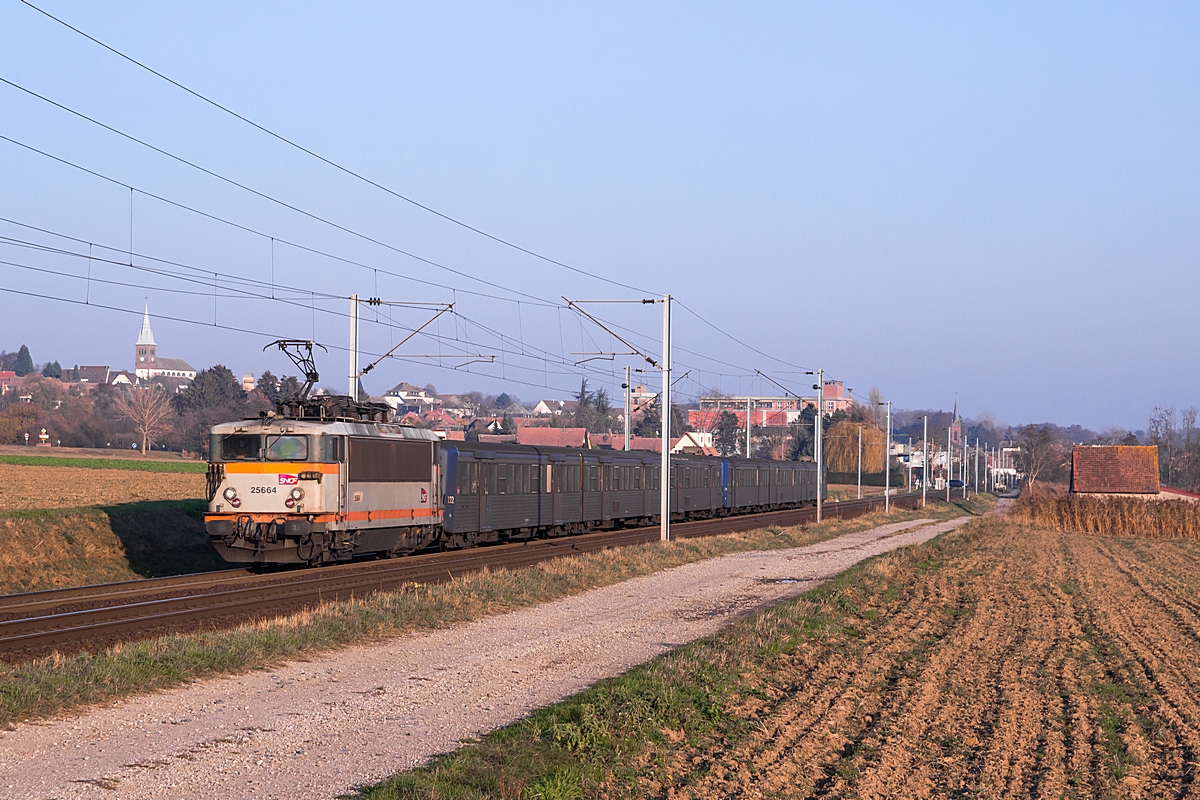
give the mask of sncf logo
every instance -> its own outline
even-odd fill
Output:
[[[294,475],[279,474],[278,477],[278,485],[294,485],[298,483],[298,477]]]

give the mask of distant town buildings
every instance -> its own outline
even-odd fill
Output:
[[[699,408],[689,411],[689,426],[701,430],[711,430],[715,428],[722,412],[732,413],[737,419],[739,427],[745,428],[748,412],[752,427],[785,427],[800,418],[805,408],[813,408],[820,402],[823,412],[828,415],[841,411],[849,411],[853,405],[852,395],[847,391],[842,381],[826,380],[821,397],[813,396],[722,396],[700,397]]]

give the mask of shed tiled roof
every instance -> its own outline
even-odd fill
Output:
[[[1081,493],[1118,493],[1157,494],[1160,490],[1157,447],[1153,446],[1075,446],[1072,455],[1072,478],[1071,491]]]
[[[580,448],[588,446],[588,434],[586,428],[545,428],[519,427],[517,433],[518,444],[537,446],[575,447]]]

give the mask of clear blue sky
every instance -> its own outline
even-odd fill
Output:
[[[1140,428],[1153,406],[1200,401],[1200,6],[1194,4],[99,4],[45,0],[43,8],[201,92],[404,194],[542,254],[652,292],[670,292],[712,322],[793,366],[819,366],[864,394],[874,384],[901,407],[949,407],[956,392],[966,414]],[[338,173],[171,87],[14,0],[0,0],[0,76],[355,231],[506,288],[551,299],[640,297],[509,250]],[[462,360],[383,362],[365,384],[374,393],[405,379],[443,391],[507,389],[520,397],[562,396],[578,386],[578,369],[528,358],[536,347],[571,361],[570,352],[622,347],[571,314],[379,275],[277,244],[275,294],[290,302],[235,298],[222,278],[215,309],[220,324],[346,346],[346,319],[311,308],[310,291],[457,304],[463,318],[413,340],[406,354],[449,353],[454,348],[500,354],[504,363],[453,370]],[[268,283],[273,236],[433,283],[513,297],[310,220],[195,172],[0,84],[0,133],[154,193],[265,232],[268,239],[197,217],[141,195],[133,203],[133,251]],[[130,239],[130,192],[0,140],[0,217],[126,249]],[[29,343],[35,359],[130,367],[139,320],[130,314],[1,293],[0,348]],[[212,322],[215,303],[203,286],[94,262],[93,282],[0,265],[0,287]],[[679,309],[676,358],[693,371],[677,388],[776,391],[751,377],[757,367],[792,388],[812,379],[743,348]],[[156,320],[160,354],[241,371],[286,371],[265,336]],[[86,276],[82,260],[0,244],[0,260]],[[657,306],[596,309],[652,343],[662,332]],[[363,326],[364,348],[383,352],[404,332],[372,322]],[[334,348],[321,362],[324,384],[345,385],[345,353]],[[594,383],[615,390],[623,361],[593,363]],[[0,222],[0,236],[64,246],[63,241]],[[397,311],[403,325],[419,324],[424,312]],[[346,302],[316,299],[325,311],[344,313]]]

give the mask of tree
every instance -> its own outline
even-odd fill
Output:
[[[1040,477],[1054,478],[1063,467],[1065,459],[1065,449],[1060,438],[1049,424],[1037,425],[1031,424],[1017,428],[1015,440],[1020,449],[1017,458],[1018,469],[1025,474],[1027,484],[1032,487]]]
[[[721,411],[718,417],[714,432],[714,444],[722,456],[728,457],[738,453],[742,430],[736,415],[728,411]]]
[[[296,376],[284,376],[279,383],[277,398],[285,401],[297,399],[300,393],[302,386]]]
[[[143,456],[156,437],[170,428],[173,412],[170,396],[160,385],[153,384],[146,388],[135,388],[115,399],[115,405],[120,414],[132,422],[136,432],[142,442],[141,449]]]
[[[273,403],[280,398],[280,382],[268,369],[261,374],[257,388],[269,402]]]
[[[25,344],[22,344],[18,352],[15,362],[14,371],[18,377],[23,377],[34,371],[34,364],[28,348]]]
[[[185,390],[175,396],[175,403],[181,413],[202,409],[214,408],[231,404],[244,399],[245,395],[233,373],[223,365],[215,365],[208,369],[199,371]]]
[[[513,403],[512,398],[505,392],[497,396],[495,403],[497,408],[501,410],[505,409]]]
[[[42,371],[42,375],[47,378],[60,379],[62,378],[62,370],[61,365],[56,361],[46,363]]]
[[[646,404],[641,417],[633,427],[633,434],[640,437],[654,437],[661,436],[661,419],[659,407],[659,400],[656,396],[650,403]]]

